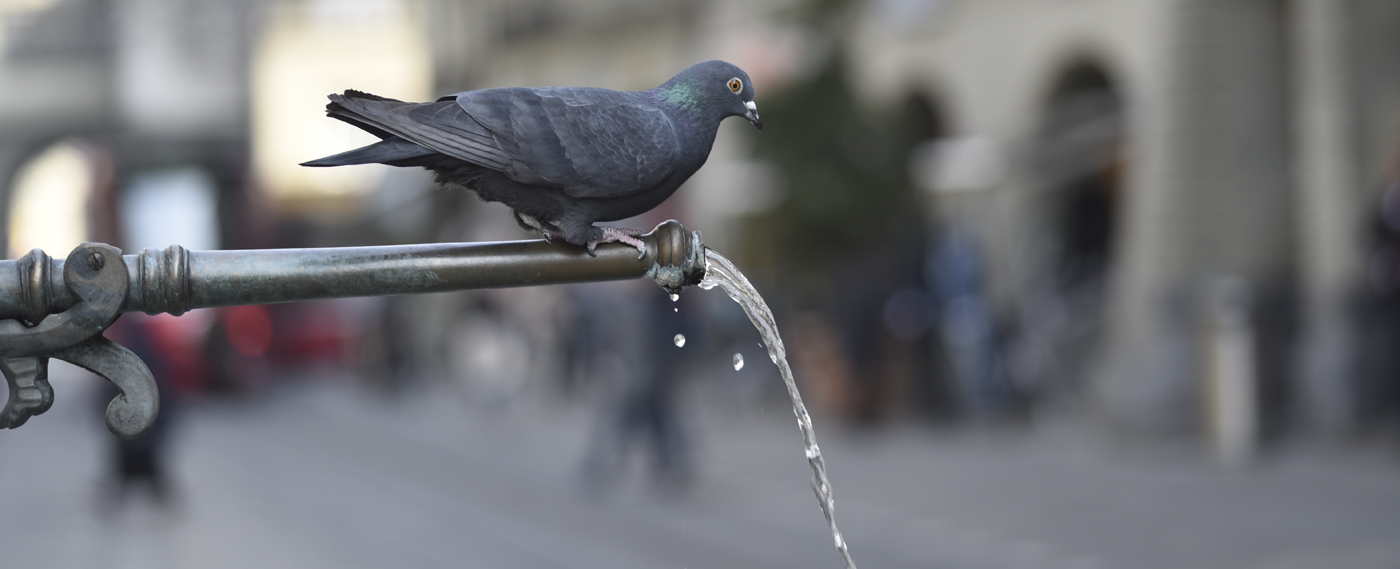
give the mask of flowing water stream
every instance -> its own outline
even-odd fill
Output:
[[[707,291],[719,286],[742,307],[759,332],[771,359],[778,368],[791,399],[795,415],[804,440],[805,452],[812,474],[811,485],[830,528],[836,548],[848,569],[855,569],[855,564],[834,519],[834,502],[823,456],[817,443],[811,419],[798,390],[772,313],[760,295],[737,268],[726,258],[711,250],[706,250],[706,273],[699,286]],[[742,366],[741,356],[735,355],[735,369]]]

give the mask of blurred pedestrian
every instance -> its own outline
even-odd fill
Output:
[[[1394,348],[1400,341],[1400,174],[1383,193],[1373,214],[1368,271],[1370,290],[1364,318],[1368,332],[1366,341],[1365,362],[1360,412],[1364,420],[1383,423],[1390,422],[1392,428],[1400,429],[1400,356]]]
[[[152,325],[152,318],[143,314],[134,313],[123,316],[107,330],[106,336],[130,350],[147,365],[155,379],[161,396],[159,414],[148,432],[132,439],[124,439],[108,433],[103,424],[103,434],[109,437],[110,455],[105,490],[100,497],[102,510],[109,513],[124,503],[133,490],[144,488],[153,502],[161,507],[170,506],[173,496],[173,485],[167,457],[171,425],[179,411],[179,404],[171,389],[172,367],[169,354],[161,349]],[[104,411],[109,402],[121,392],[115,385],[104,380],[99,393],[98,402]]]
[[[688,435],[678,409],[677,393],[688,351],[694,351],[693,309],[684,294],[677,302],[645,281],[583,286],[574,300],[581,301],[570,336],[585,342],[573,357],[587,359],[583,365],[591,382],[601,384],[605,392],[598,424],[583,465],[584,482],[595,491],[605,490],[620,479],[634,444],[640,444],[651,454],[653,479],[660,486],[673,491],[685,488],[691,480],[692,472]]]
[[[1004,409],[1009,395],[1003,375],[995,337],[995,324],[990,303],[983,290],[983,261],[973,235],[967,230],[949,222],[940,229],[931,248],[926,267],[927,277],[937,305],[939,335],[951,361],[963,415],[977,422],[984,422],[997,417]]]

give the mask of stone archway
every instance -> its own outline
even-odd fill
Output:
[[[1017,313],[1017,336],[1007,358],[1012,377],[1036,400],[1052,398],[1058,393],[1081,393],[1090,386],[1084,381],[1105,333],[1116,249],[1120,248],[1127,177],[1124,155],[1127,139],[1123,89],[1106,67],[1092,60],[1080,58],[1060,67],[1041,97],[1039,114],[1026,148],[1027,191],[1022,204],[1019,271],[1023,278]]]
[[[1067,290],[1103,286],[1118,239],[1125,175],[1122,149],[1124,145],[1124,99],[1117,85],[1099,64],[1079,60],[1061,72],[1049,91],[1035,143],[1035,168],[1046,208],[1049,237],[1055,249],[1049,262],[1056,289]]]

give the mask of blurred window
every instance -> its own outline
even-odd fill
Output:
[[[378,141],[377,137],[325,116],[326,94],[354,89],[406,101],[424,101],[430,97],[433,80],[431,52],[423,21],[412,13],[413,4],[403,0],[360,0],[348,2],[322,1],[283,4],[273,11],[267,32],[259,39],[252,62],[253,155],[256,174],[282,208],[302,206],[324,213],[329,202],[356,197],[374,189],[388,166],[366,165],[342,168],[303,168],[301,162],[341,152]]]
[[[162,248],[172,244],[179,244],[191,250],[207,250],[219,248],[219,219],[217,209],[217,190],[211,177],[204,169],[187,167],[146,172],[133,176],[127,186],[120,202],[122,226],[125,247],[133,252],[147,247]]]
[[[3,194],[11,196],[8,224],[9,232],[8,258],[16,258],[34,248],[40,248],[51,255],[61,257],[89,238],[87,207],[97,176],[92,158],[75,141],[61,141],[46,148],[21,165],[11,183],[10,191]]]

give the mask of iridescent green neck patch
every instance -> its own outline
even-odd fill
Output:
[[[693,81],[681,82],[662,90],[659,95],[661,100],[689,110],[694,110],[699,106],[700,98],[700,92],[698,87]]]

